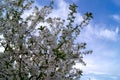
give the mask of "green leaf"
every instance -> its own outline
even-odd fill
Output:
[[[94,18],[93,17],[91,12],[88,12],[84,14],[86,15],[86,16],[90,18]]]
[[[37,29],[39,30],[44,30],[45,27],[44,26],[39,26],[41,27]]]

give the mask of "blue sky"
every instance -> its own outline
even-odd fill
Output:
[[[64,19],[67,18],[67,13],[68,15],[69,11],[68,7],[70,3],[74,2],[79,6],[78,9],[78,13],[76,14],[77,18],[76,17],[75,23],[80,23],[80,22],[82,19],[82,15],[86,12],[92,12],[94,17],[94,18],[87,27],[86,27],[81,31],[81,35],[78,36],[77,41],[79,42],[83,41],[87,43],[87,49],[89,49],[93,50],[93,53],[89,55],[84,56],[84,59],[87,64],[86,66],[82,66],[81,64],[76,64],[76,67],[82,69],[83,71],[83,75],[81,79],[82,80],[89,80],[90,77],[91,79],[92,80],[120,80],[120,63],[119,65],[120,59],[120,20],[120,0],[55,0],[55,8],[51,14],[50,15],[50,16],[55,17],[60,17]],[[51,0],[36,0],[36,3],[34,3],[40,7],[44,4],[49,4],[47,3]],[[1,52],[3,49],[4,48],[0,48]],[[27,11],[26,16],[28,13]]]
[[[86,28],[82,33],[84,34],[80,36],[88,43],[88,47],[93,50],[93,54],[86,57],[85,56],[85,60],[87,64],[87,66],[82,69],[84,69],[84,73],[83,80],[87,79],[85,78],[90,78],[93,80],[119,80],[120,78],[120,69],[119,71],[120,66],[119,61],[120,63],[120,55],[119,57],[120,51],[119,47],[120,45],[120,40],[119,36],[120,36],[119,32],[120,24],[120,1],[118,0],[81,0],[77,2],[79,6],[79,9],[80,13],[85,13],[83,12],[89,11],[93,13],[94,17],[94,18],[90,24]]]
[[[86,57],[85,56],[85,60],[87,64],[87,66],[83,68],[84,70],[83,80],[87,80],[85,79],[90,78],[93,80],[119,80],[120,78],[120,69],[119,71],[120,66],[119,61],[120,63],[120,55],[119,57],[120,51],[119,47],[120,45],[120,40],[119,36],[120,36],[119,32],[120,24],[120,1],[118,0],[81,0],[77,2],[79,6],[79,9],[80,13],[85,13],[83,12],[89,11],[93,13],[94,17],[94,18],[90,24],[86,28],[82,33],[84,34],[80,36],[88,43],[88,47],[93,50],[93,54]]]
[[[93,50],[93,53],[89,55],[84,56],[84,59],[87,64],[86,66],[82,66],[81,64],[76,64],[76,67],[82,69],[83,71],[83,75],[81,79],[82,80],[89,80],[89,78],[92,80],[120,80],[120,63],[119,65],[120,59],[120,0],[55,0],[55,8],[53,11],[50,15],[50,16],[55,17],[60,17],[64,19],[66,19],[69,12],[69,11],[68,7],[70,3],[74,2],[79,6],[78,9],[78,13],[76,14],[77,18],[76,17],[75,23],[80,23],[80,22],[82,19],[82,15],[86,12],[92,12],[94,17],[94,18],[87,27],[86,27],[81,31],[81,35],[79,37],[78,35],[77,41],[79,42],[83,41],[87,43],[87,49]],[[40,7],[45,4],[48,4],[50,0],[36,0],[36,3],[34,3]],[[0,47],[0,51],[2,51],[5,49],[1,48]],[[24,16],[28,15],[28,12],[26,12],[26,14]]]
[[[81,64],[76,64],[76,67],[82,69],[83,71],[83,75],[81,79],[82,80],[89,80],[90,77],[91,79],[92,80],[120,80],[120,63],[119,65],[120,59],[120,48],[119,50],[120,42],[120,37],[119,39],[120,33],[120,1],[118,0],[55,0],[55,8],[50,16],[61,17],[65,19],[67,17],[68,11],[69,13],[68,7],[70,3],[74,2],[79,6],[78,8],[78,12],[80,12],[76,14],[77,18],[76,17],[75,23],[79,23],[82,19],[82,15],[86,12],[92,12],[94,17],[94,18],[87,27],[84,28],[81,32],[81,34],[77,39],[78,42],[84,41],[87,42],[87,49],[89,49],[93,50],[93,54],[85,56],[84,55],[84,59],[87,64],[86,66],[82,66]],[[35,0],[37,1],[36,4],[39,5],[47,3],[50,0],[44,0],[40,2],[39,0]]]

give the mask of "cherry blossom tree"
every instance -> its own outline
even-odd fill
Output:
[[[72,67],[78,62],[84,65],[86,64],[83,60],[83,55],[85,55],[90,53],[93,51],[85,50],[86,46],[86,43],[78,42],[80,43],[75,43],[76,38],[80,35],[80,32],[83,27],[87,25],[92,18],[92,13],[88,13],[88,11],[83,17],[83,21],[79,24],[75,24],[74,21],[76,17],[77,16],[73,15],[77,13],[76,8],[78,7],[74,3],[69,6],[70,11],[68,15],[68,18],[65,20],[59,17],[50,17],[49,14],[51,14],[53,9],[53,5],[52,7],[53,2],[51,2],[49,6],[44,6],[40,8],[36,5],[32,6],[34,1],[32,0],[2,0],[0,3],[0,46],[4,48],[4,52],[0,52],[0,80],[74,80],[79,79],[82,74],[82,70],[78,69]],[[28,16],[24,17],[25,18],[21,17],[25,14],[26,11],[30,11],[31,9],[31,14],[28,13]],[[45,25],[42,24],[47,24]]]

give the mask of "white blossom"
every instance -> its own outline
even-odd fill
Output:
[[[3,35],[2,39],[0,36],[0,46],[4,47],[4,52],[0,54],[0,65],[1,63],[0,70],[0,79],[3,80],[54,80],[69,80],[73,79],[74,80],[81,76],[82,71],[74,68],[73,67],[76,62],[84,63],[83,59],[81,53],[82,55],[81,49],[85,49],[85,44],[83,43],[79,44],[75,44],[74,42],[76,37],[78,37],[73,33],[78,32],[75,30],[79,29],[79,28],[71,24],[71,23],[68,18],[67,24],[65,24],[65,20],[58,17],[51,18],[49,15],[52,11],[52,10],[51,6],[45,6],[40,9],[40,8],[36,6],[31,8],[33,11],[26,16],[28,17],[23,18],[24,12],[30,9],[32,2],[32,0],[5,0],[0,3],[0,9],[4,9],[0,13],[0,35]],[[78,34],[80,33],[76,34],[76,35],[80,35]],[[43,25],[46,24],[48,25]]]

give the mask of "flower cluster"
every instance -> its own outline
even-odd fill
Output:
[[[75,80],[79,78],[82,72],[80,69],[73,68],[73,64],[74,65],[78,62],[85,64],[83,60],[83,55],[91,53],[91,51],[83,52],[80,50],[85,49],[86,43],[75,43],[75,38],[76,40],[77,35],[79,35],[80,31],[82,25],[76,24],[75,26],[74,22],[75,18],[74,14],[77,12],[76,9],[77,6],[75,4],[71,4],[69,8],[70,10],[70,14],[68,14],[68,24],[64,24],[65,20],[61,19],[60,17],[56,17],[52,18],[53,17],[48,16],[52,11],[52,10],[51,6],[44,6],[43,8],[39,9],[39,7],[35,6],[31,14],[24,18],[22,18],[22,14],[23,16],[25,11],[29,10],[33,2],[32,0],[5,0],[0,3],[0,35],[4,36],[0,39],[0,45],[5,48],[4,52],[0,53],[0,65],[1,63],[0,70],[0,79],[4,80]],[[90,17],[88,12],[85,20],[80,23],[84,23],[87,19],[88,22],[91,18],[91,15]],[[46,24],[48,25],[43,25]]]

